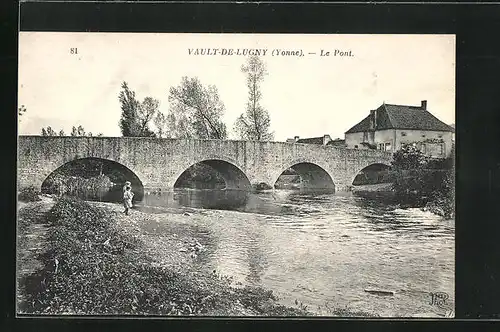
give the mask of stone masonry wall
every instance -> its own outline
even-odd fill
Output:
[[[342,149],[330,146],[276,142],[237,141],[229,140],[202,140],[112,137],[61,137],[19,136],[18,145],[18,186],[34,185],[40,187],[45,178],[52,172],[66,163],[76,159],[91,157],[106,159],[117,162],[128,168],[138,176],[145,188],[172,188],[176,180],[187,168],[201,161],[213,159],[232,164],[246,176],[251,184],[264,182],[272,187],[283,171],[298,163],[313,163],[324,169],[332,178],[338,191],[352,184],[352,180],[361,169],[374,163],[390,164],[391,153],[374,150]]]

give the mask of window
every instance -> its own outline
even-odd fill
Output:
[[[445,148],[444,144],[440,144],[439,147],[439,152],[442,157],[445,153]]]
[[[442,138],[444,136],[442,135],[438,135],[438,138]]]
[[[384,151],[391,151],[391,143],[379,143],[378,145],[378,149]]]
[[[358,149],[358,145],[355,145],[354,148]]]
[[[406,132],[401,132],[401,136],[406,136],[407,135]]]
[[[424,155],[426,152],[426,144],[421,144],[420,152],[421,151]]]

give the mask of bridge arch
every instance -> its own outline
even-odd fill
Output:
[[[107,176],[111,181],[110,186],[107,192],[103,192],[103,200],[109,200],[118,201],[122,199],[122,188],[126,181],[130,181],[134,194],[134,201],[142,201],[144,194],[144,186],[139,176],[132,170],[123,164],[113,160],[96,157],[82,157],[63,162],[57,167],[44,173],[41,180],[40,189],[42,193],[53,193],[55,181],[57,175],[61,175],[66,176],[66,182],[77,176],[82,177],[93,177],[101,174]],[[67,183],[64,185],[67,187]]]
[[[174,182],[173,187],[176,187],[183,173],[196,164],[204,164],[214,169],[220,174],[224,181],[227,189],[244,190],[251,190],[251,183],[244,171],[235,161],[230,159],[230,158],[218,156],[207,156],[189,164],[190,165],[185,165],[178,171],[174,177]]]
[[[288,163],[279,171],[273,175],[272,187],[274,188],[276,182],[281,174],[290,168],[296,171],[296,172],[301,178],[301,188],[311,190],[328,190],[335,191],[335,183],[332,174],[328,171],[328,167],[319,162],[306,159],[297,159]]]
[[[384,161],[379,161],[368,164],[360,169],[356,170],[353,177],[349,180],[351,185],[355,185],[364,179],[370,181],[369,177],[372,177],[371,181],[376,180],[380,180],[381,178],[380,174],[391,169],[391,163]],[[381,173],[375,176],[376,173]],[[377,178],[375,179],[374,176]]]

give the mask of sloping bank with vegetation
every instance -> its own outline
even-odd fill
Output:
[[[272,292],[260,288],[232,287],[230,279],[209,273],[194,275],[188,270],[183,273],[169,268],[155,265],[143,252],[143,243],[137,238],[120,231],[113,219],[106,210],[77,199],[60,198],[46,215],[47,231],[47,251],[39,258],[44,268],[24,278],[20,283],[22,303],[18,306],[21,313],[70,314],[115,314],[150,315],[232,315],[283,316],[312,315],[301,308],[293,308],[280,305]]]
[[[444,159],[427,158],[416,146],[409,145],[393,154],[392,168],[395,173],[395,179],[392,187],[396,196],[401,204],[406,205],[423,208],[446,218],[454,218],[455,204],[455,176],[454,151],[452,150],[449,157]]]
[[[449,157],[444,159],[428,158],[416,146],[408,145],[394,153],[391,170],[371,174],[374,181],[367,181],[367,185],[358,187],[355,191],[362,194],[379,194],[392,203],[403,208],[408,208],[415,207],[424,209],[446,218],[454,218],[455,204],[455,181],[454,152],[452,151]],[[381,177],[382,174],[382,181],[378,181]]]
[[[389,199],[392,203],[404,208],[417,207],[449,219],[454,218],[455,214],[455,168],[454,151],[450,152],[450,157],[443,159],[430,158],[425,156],[415,145],[408,145],[394,153],[390,171],[383,171],[383,177],[382,181],[376,182],[380,177],[378,173],[373,174],[375,182],[370,183],[366,186],[361,186],[356,191],[362,194],[381,194],[385,199]]]

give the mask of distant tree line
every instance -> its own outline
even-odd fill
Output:
[[[58,133],[49,126],[42,128],[41,133],[42,136],[67,136],[62,128]],[[80,125],[77,127],[73,126],[72,129],[70,136],[86,136],[91,137],[93,136],[92,132],[85,132],[84,127]],[[100,133],[96,136],[101,138],[104,134]]]

